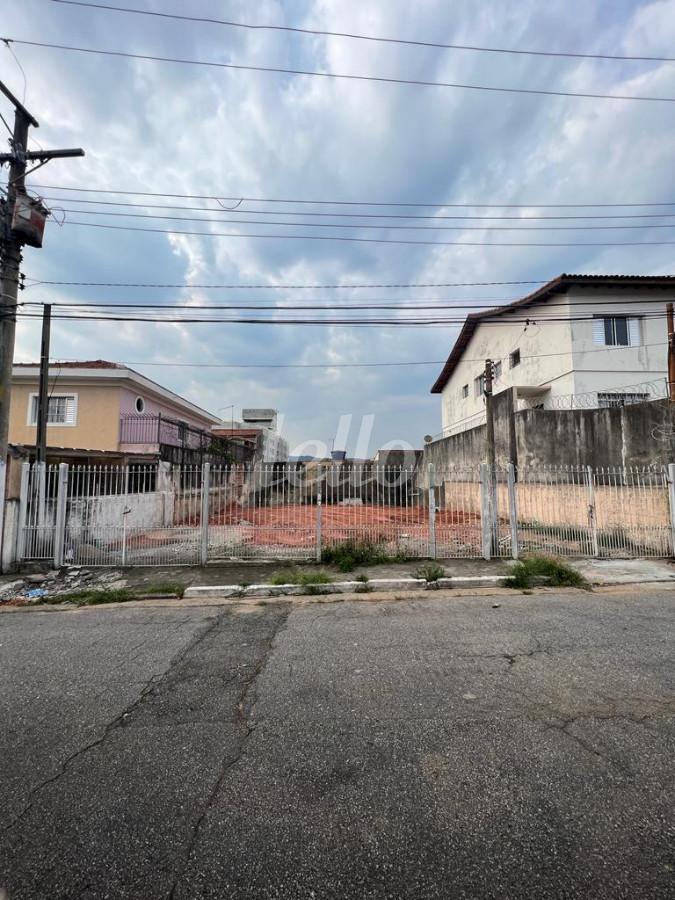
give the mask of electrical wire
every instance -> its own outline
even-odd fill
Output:
[[[115,361],[117,365],[183,368],[226,369],[300,369],[337,368],[341,369],[358,368],[377,368],[409,366],[445,365],[446,359],[439,360],[342,363],[331,362],[321,363],[218,363],[161,361]],[[535,359],[556,357],[568,355],[568,350],[550,353],[526,355],[521,355],[521,362]],[[617,346],[613,345],[586,351],[588,353],[608,352],[614,350],[626,350],[626,346]],[[639,345],[643,348],[666,347],[666,342]],[[466,359],[462,358],[462,362],[476,364],[485,362],[484,358]],[[62,359],[57,362],[64,363],[80,362],[75,359]]]
[[[118,282],[87,282],[44,280],[34,280],[32,284],[27,284],[26,289],[43,285],[54,286],[77,286],[119,288],[141,288],[164,289],[168,288],[187,289],[225,289],[229,290],[270,289],[299,290],[388,289],[433,288],[481,286],[531,285],[544,284],[550,279],[535,280],[447,283],[432,283],[366,284],[362,283],[352,284],[200,284],[188,285],[176,283],[140,283]]]
[[[186,194],[127,190],[104,188],[87,188],[46,184],[35,184],[34,187],[47,190],[62,190],[79,193],[112,194],[118,195],[160,197],[170,199],[209,200],[216,201],[223,200],[245,202],[276,203],[286,203],[320,205],[416,208],[470,208],[505,209],[618,208],[675,207],[675,201],[638,202],[570,203],[523,203],[519,204],[505,203],[447,202],[443,201],[431,202],[408,202],[348,200],[253,197],[240,195],[234,196],[211,194]]]
[[[265,220],[230,218],[192,217],[169,215],[159,215],[155,213],[134,213],[103,210],[75,209],[63,207],[63,213],[111,216],[118,217],[187,222],[217,223],[295,227],[328,228],[347,228],[369,230],[457,231],[562,231],[652,229],[675,228],[675,223],[622,224],[564,225],[536,225],[532,226],[502,225],[427,225],[405,224],[336,223],[271,220]],[[208,210],[214,213],[218,210]]]
[[[0,39],[6,43],[16,43],[21,45],[119,58],[186,65],[202,66],[229,70],[263,72],[280,74],[404,85],[451,88],[473,91],[593,99],[650,102],[675,102],[675,97],[662,97],[548,90],[544,89],[508,87],[492,85],[480,85],[378,76],[317,71],[279,67],[239,64],[132,53],[124,51],[116,51],[3,37]]]
[[[294,33],[316,36],[324,36],[400,45],[489,53],[568,58],[652,62],[675,62],[675,58],[668,57],[607,54],[597,54],[565,51],[529,50],[447,43],[397,38],[392,38],[354,33],[295,27],[283,25],[255,24],[206,17],[202,17],[116,6],[108,4],[96,4],[82,0],[53,0],[63,4],[101,10],[128,13],[184,21],[188,21],[254,30],[264,30]]]
[[[187,231],[176,229],[153,229],[137,226],[122,226],[100,223],[67,220],[64,224],[68,226],[81,226],[85,227],[162,234],[176,234],[192,236],[250,238],[284,240],[304,240],[350,242],[420,246],[476,246],[489,247],[534,246],[557,247],[618,246],[665,246],[675,244],[675,240],[671,241],[641,241],[539,242],[495,242],[473,241],[436,241],[401,239],[368,238],[337,235],[282,234],[200,231]]]
[[[467,220],[490,221],[512,220],[519,221],[567,220],[628,219],[648,219],[674,217],[675,212],[613,214],[539,215],[534,216],[522,215],[492,215],[488,216],[466,215],[430,215],[352,212],[351,213],[283,210],[237,209],[237,215],[281,215],[310,217],[353,218],[442,221],[463,221]],[[44,201],[65,202],[74,201],[81,204],[148,209],[208,212],[223,212],[223,206],[213,207],[122,202],[42,195],[40,199]],[[95,210],[103,215],[105,210]]]
[[[161,303],[101,301],[24,301],[19,305],[23,307],[39,307],[49,304],[55,309],[114,309],[175,310],[205,311],[220,310],[308,310],[312,311],[361,310],[383,309],[388,310],[439,309],[445,310],[484,309],[494,308],[497,304],[508,305],[523,299],[519,297],[507,298],[420,298],[416,300],[395,300],[384,298],[372,298],[365,302],[331,302],[326,305],[310,299],[303,304],[267,303],[260,301],[253,303],[249,300],[246,304],[190,305],[184,302],[170,303]],[[546,309],[601,306],[606,307],[608,303],[607,299],[589,299],[584,300],[546,301]],[[612,298],[611,303],[612,308],[624,305],[654,305],[660,302],[650,298],[619,300]]]

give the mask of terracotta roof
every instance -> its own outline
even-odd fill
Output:
[[[675,286],[675,275],[647,276],[621,275],[580,275],[563,273],[528,295],[509,304],[468,315],[443,369],[431,389],[431,393],[441,393],[459,362],[467,345],[481,321],[493,318],[547,299],[556,294],[563,293],[576,284],[582,284],[595,287],[613,286],[628,287],[635,285],[643,287],[664,288]]]
[[[99,359],[97,360],[75,361],[60,362],[56,360],[50,360],[50,366],[58,366],[59,368],[82,369],[125,369],[127,367],[114,362]],[[14,367],[39,367],[40,363],[36,362],[34,363],[13,363]]]

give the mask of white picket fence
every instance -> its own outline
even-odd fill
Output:
[[[673,555],[675,534],[675,465],[638,468],[592,469],[588,467],[532,468],[497,467],[493,474],[486,465],[446,468],[313,463],[185,467],[158,465],[122,467],[23,466],[17,544],[17,560],[50,560],[56,565],[188,565],[228,559],[320,559],[329,546],[368,543],[395,558],[515,558],[527,552],[544,552],[564,556],[636,557]]]

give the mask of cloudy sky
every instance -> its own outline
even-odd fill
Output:
[[[218,197],[231,206],[240,198],[494,205],[494,209],[375,207],[374,213],[505,215],[503,204],[520,204],[523,217],[554,212],[532,208],[537,204],[675,201],[675,104],[557,97],[356,81],[115,58],[14,44],[26,78],[25,101],[42,126],[32,134],[45,147],[83,146],[87,159],[51,163],[31,180],[52,206],[66,209],[63,227],[50,222],[43,250],[26,250],[24,270],[29,280],[176,284],[178,288],[111,288],[32,285],[23,300],[183,303],[193,307],[230,303],[320,303],[339,311],[353,302],[444,300],[459,309],[463,300],[501,301],[525,293],[529,286],[357,289],[348,285],[548,280],[561,272],[671,273],[673,248],[646,243],[675,237],[670,230],[532,232],[395,230],[386,224],[430,224],[424,220],[375,220],[376,229],[318,228],[308,222],[340,222],[296,213],[346,211],[337,206],[245,201],[229,214],[212,201],[67,192],[66,187]],[[339,442],[362,455],[395,440],[420,446],[424,434],[440,431],[440,398],[428,394],[440,365],[338,368],[341,363],[435,361],[448,356],[457,328],[369,327],[219,324],[163,324],[61,321],[53,329],[52,356],[62,359],[105,358],[133,363],[135,368],[210,410],[247,406],[274,406],[284,415],[284,431],[294,446],[313,439],[330,445],[343,418]],[[417,47],[231,27],[95,10],[43,0],[3,0],[2,37],[238,64],[506,87],[645,96],[675,97],[675,64],[522,56]],[[260,24],[275,24],[445,43],[618,55],[672,56],[675,45],[675,1],[600,0],[503,3],[495,0],[257,0],[132,0],[119,5]],[[439,246],[321,240],[172,234],[125,230],[138,227],[187,231],[362,237],[393,240],[477,242],[483,246]],[[16,358],[27,362],[38,357],[38,324],[23,320],[18,329]],[[344,285],[341,290],[206,290],[203,284]],[[7,49],[0,46],[0,77],[22,97],[24,76]],[[103,215],[107,211],[200,218],[197,223]],[[500,240],[575,242],[583,246],[484,246]],[[305,222],[294,227],[216,222],[225,218]],[[96,199],[157,205],[151,208],[105,207],[82,202]],[[601,240],[644,242],[642,246],[587,246]],[[211,212],[157,209],[172,204],[210,208]],[[257,368],[290,363],[328,366],[324,368]],[[123,226],[121,230],[71,224],[84,221]],[[360,205],[349,212],[374,212]]]

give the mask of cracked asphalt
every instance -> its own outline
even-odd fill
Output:
[[[674,592],[638,589],[619,593],[570,593],[500,596],[498,609],[489,597],[421,598],[396,602],[280,603],[215,607],[17,611],[0,614],[0,882],[12,900],[23,898],[336,898],[658,898],[675,897],[675,670],[673,666]]]

